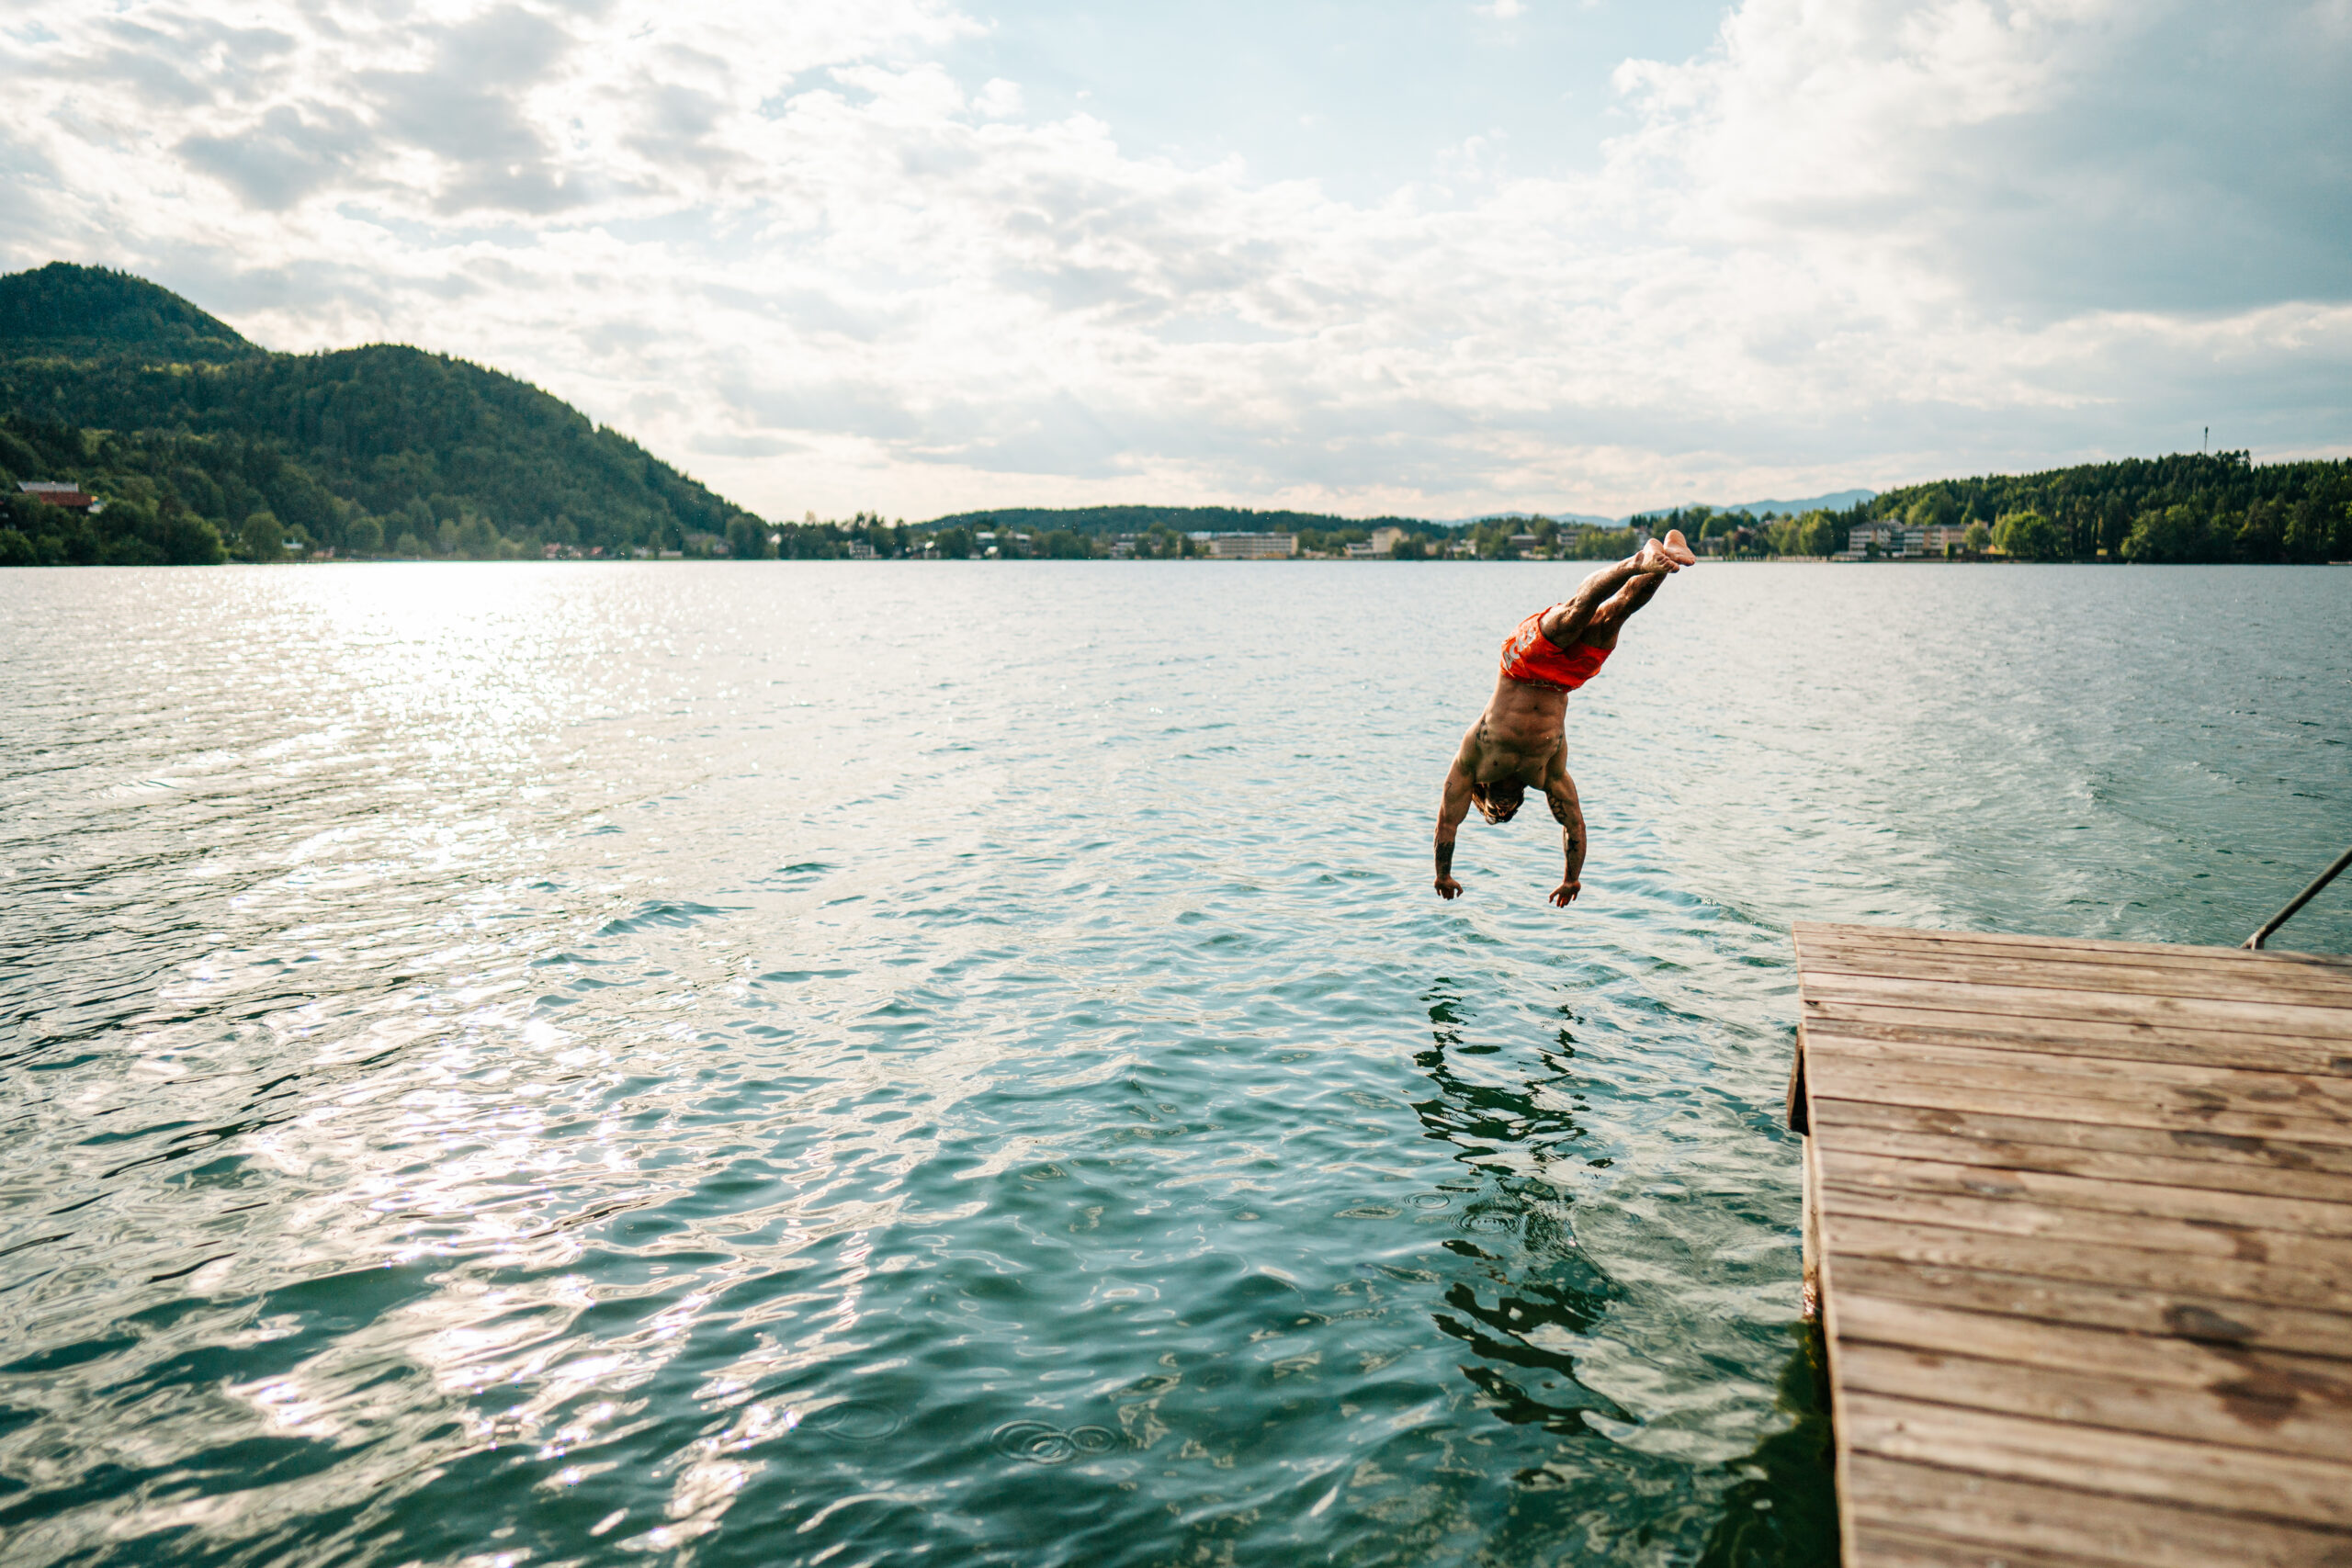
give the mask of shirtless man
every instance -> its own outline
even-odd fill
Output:
[[[1452,873],[1457,829],[1474,803],[1490,824],[1507,821],[1518,812],[1529,785],[1542,789],[1562,830],[1566,870],[1548,902],[1564,908],[1578,896],[1588,840],[1575,785],[1566,768],[1565,715],[1568,694],[1592,677],[1613,650],[1624,621],[1650,599],[1665,577],[1696,561],[1680,531],[1669,531],[1663,541],[1651,540],[1634,556],[1590,574],[1568,600],[1528,616],[1503,644],[1500,674],[1486,709],[1465,734],[1445,778],[1435,835],[1435,890],[1449,901],[1464,891]]]

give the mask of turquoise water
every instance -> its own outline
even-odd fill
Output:
[[[1542,566],[773,564],[0,572],[0,664],[10,703],[0,780],[0,1557],[10,1564],[1817,1563],[1830,1561],[1823,1424],[1797,1308],[1797,1147],[1778,1119],[1794,1014],[1788,923],[1823,918],[2233,943],[2352,838],[2352,570],[1710,566],[1674,579],[1569,716],[1594,849],[1580,905],[1548,909],[1558,849],[1548,820],[1464,829],[1458,905],[1430,895],[1427,840],[1441,769],[1487,689],[1503,633],[1571,579]],[[2352,894],[2336,890],[2281,945],[2352,949]]]

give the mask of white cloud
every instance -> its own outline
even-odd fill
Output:
[[[1018,114],[1023,106],[1023,95],[1017,84],[1001,78],[992,78],[974,98],[974,107],[980,114],[992,118],[1001,118]]]
[[[1227,500],[1453,514],[1499,504],[1608,510],[1700,494],[1774,493],[2181,444],[2199,423],[2272,451],[2346,445],[2352,350],[2340,93],[2352,45],[2343,4],[2208,13],[2169,4],[1747,0],[1700,59],[1621,69],[1630,129],[1591,175],[1515,178],[1500,139],[1475,138],[1377,201],[1127,153],[1108,118],[1025,117],[1018,83],[959,84],[937,60],[980,24],[940,4],[620,4],[592,11],[475,0],[381,6],[259,0],[230,28],[192,0],[147,0],[107,14],[58,0],[0,47],[16,88],[0,105],[0,158],[16,193],[0,240],[18,265],[66,255],[153,275],[278,347],[397,337],[534,378],[753,506],[782,515],[873,505],[909,515],[1011,501]]]

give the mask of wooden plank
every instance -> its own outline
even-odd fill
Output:
[[[2319,1118],[2215,1106],[2197,1089],[2154,1089],[2136,1100],[2116,1094],[2111,1085],[2101,1094],[2097,1080],[2066,1080],[2055,1074],[1996,1083],[1962,1075],[1906,1072],[1874,1064],[1866,1071],[1860,1066],[1835,1062],[1826,1055],[1808,1067],[1809,1096],[1813,1106],[1830,1099],[1966,1112],[2116,1124],[2164,1133],[2198,1131],[2227,1137],[2352,1147],[2352,1127]]]
[[[2008,1543],[1993,1548],[1948,1537],[1892,1529],[1873,1522],[1848,1538],[1845,1561],[1868,1563],[1873,1568],[2111,1568],[2114,1560],[2030,1549]]]
[[[2162,952],[2118,952],[2110,947],[2030,947],[1974,938],[1891,933],[1871,938],[1835,936],[1800,942],[1797,961],[1802,968],[1834,968],[1855,961],[1891,964],[2012,964],[2022,968],[2088,976],[2100,971],[2129,971],[2144,976],[2175,976],[2199,985],[2217,976],[2250,985],[2315,985],[2352,989],[2352,958],[2179,946]]]
[[[2147,1378],[2094,1376],[2064,1371],[1849,1339],[1839,1345],[1839,1384],[1848,1395],[1876,1393],[2106,1430],[2080,1435],[2086,1446],[2105,1443],[2105,1431],[2130,1432],[2214,1445],[2335,1461],[2352,1451],[2352,1410],[2307,1400],[2271,1399],[2224,1383],[2216,1391],[2190,1390]]]
[[[1848,1151],[1830,1145],[1818,1154],[1819,1168],[1828,1184],[1887,1193],[1912,1193],[1963,1199],[2011,1200],[2049,1210],[2082,1209],[2108,1215],[2134,1216],[2352,1241],[2352,1202],[2320,1201],[2083,1177]],[[2339,1183],[2344,1197],[2352,1198],[2352,1183]]]
[[[1860,939],[1891,943],[1948,942],[1997,945],[2022,950],[2046,952],[2056,957],[2070,953],[2153,956],[2169,962],[2278,962],[2322,967],[2352,966],[2352,956],[2305,953],[2288,949],[2267,949],[2256,952],[2237,947],[2142,942],[2098,938],[2039,936],[2007,932],[1978,932],[1821,922],[1796,922],[1792,931],[1801,963],[1814,940]]]
[[[1845,1492],[1850,1497],[1856,1536],[1881,1528],[1943,1537],[1987,1548],[2057,1553],[2122,1568],[2342,1568],[2352,1560],[2352,1537],[2336,1530],[2142,1500],[2127,1501],[2066,1487],[1981,1475],[1868,1453],[1853,1453],[1846,1471]]]
[[[1800,1299],[1801,1315],[1809,1321],[1821,1315],[1825,1287],[1823,1273],[1825,1257],[1817,1197],[1822,1186],[1817,1172],[1818,1144],[1811,1138],[1804,1140],[1804,1196],[1802,1224],[1802,1282]]]
[[[1841,1432],[1856,1451],[1965,1469],[1975,1472],[2104,1493],[2352,1529],[2352,1463],[2120,1431],[2085,1432],[2079,1426],[1858,1392],[1840,1414]]]
[[[1957,962],[1982,961],[2035,964],[2082,971],[2107,969],[2169,972],[2192,977],[2247,976],[2260,983],[2269,981],[2352,985],[2352,958],[2335,955],[2254,953],[2233,950],[2178,949],[2156,953],[2095,948],[2035,948],[1973,939],[1966,941],[1898,934],[1882,942],[1838,937],[1800,943],[1800,963],[1807,967],[1860,957],[1883,957],[1891,961]]]
[[[1838,1038],[1896,1044],[1934,1043],[2015,1052],[2205,1066],[2228,1066],[2243,1070],[2342,1076],[2352,1071],[2352,1048],[2338,1043],[2284,1036],[2012,1018],[1854,1004],[1806,1003],[1802,1025]]]
[[[2283,1407],[2312,1401],[2352,1417],[2352,1364],[2332,1356],[2298,1355],[2230,1343],[2041,1320],[2004,1311],[1972,1311],[1871,1293],[1849,1282],[1840,1292],[1841,1335],[1853,1339],[1928,1349],[1949,1349],[1976,1358],[2109,1378],[2131,1378],[2200,1393],[2228,1387],[2245,1398]]]
[[[2019,1199],[1989,1199],[1969,1194],[1891,1193],[1830,1180],[1825,1183],[1821,1202],[1826,1238],[1833,1253],[1843,1249],[1846,1217],[1872,1219],[2137,1251],[2181,1259],[2183,1267],[2199,1267],[2190,1260],[2227,1261],[2265,1269],[2279,1289],[2294,1290],[2297,1298],[2316,1305],[2352,1304],[2352,1243],[2224,1222],[2185,1221],[2059,1207]]]
[[[2018,1170],[2044,1171],[2091,1178],[2337,1201],[2352,1196],[2352,1148],[2035,1118],[1984,1115],[1862,1101],[1825,1099],[1814,1104],[1812,1137],[1825,1149]]]
[[[2301,1268],[2097,1243],[2072,1236],[2054,1236],[1942,1225],[1839,1212],[1824,1198],[1824,1241],[1832,1290],[1848,1257],[2033,1276],[2043,1280],[2136,1289],[2190,1301],[2214,1300],[2221,1316],[2242,1321],[2240,1309],[2228,1303],[2295,1307],[2310,1313],[2343,1315],[2348,1302],[2339,1282],[2317,1279]],[[2346,1316],[2345,1329],[2352,1332],[2352,1316]]]
[[[2352,1134],[2352,1109],[2333,1097],[2312,1094],[2291,1074],[2231,1076],[2224,1070],[2170,1067],[2135,1078],[2130,1064],[2113,1071],[2071,1060],[1991,1054],[1995,1059],[1978,1066],[1951,1055],[1966,1048],[1875,1048],[1841,1051],[1822,1050],[1810,1077],[1823,1098],[1866,1101],[1875,1097],[1870,1086],[1939,1086],[1996,1095],[2038,1097],[2072,1108],[2064,1114],[2075,1119],[2103,1120],[2111,1111],[2086,1118],[2080,1106],[2123,1103],[2182,1127],[2206,1127],[2218,1116],[2267,1119],[2290,1139],[2340,1145]]]
[[[1790,1129],[1803,1136],[1810,1131],[1805,1111],[1805,1091],[1804,1072],[1804,1027],[1800,1023],[1791,1062],[1790,1077],[1786,1087],[1784,1120]]]
[[[2352,1122],[2352,1078],[2328,1075],[2246,1070],[2233,1065],[2194,1065],[2044,1054],[1925,1039],[1902,1043],[1841,1035],[1833,1026],[1816,1024],[1805,1031],[1825,1068],[1854,1066],[1924,1075],[1930,1068],[1949,1069],[1940,1076],[1991,1082],[2055,1079],[2062,1093],[2127,1092],[2137,1098],[2151,1086],[2201,1091],[2217,1106],[2233,1102],[2242,1108]]]
[[[2029,987],[1905,980],[1869,976],[1821,974],[1806,971],[1802,980],[1804,1003],[1842,1001],[1912,1007],[1931,1010],[2002,1017],[2158,1024],[2331,1041],[2347,1040],[2346,1009],[2272,1002],[2237,1002],[2202,998],[2148,996],[2126,992],[2055,990]]]
[[[1920,1261],[1898,1236],[1875,1238],[1893,1258],[1847,1252],[1835,1260],[1841,1302],[1888,1301],[2030,1320],[2048,1325],[2071,1325],[2157,1337],[2179,1337],[2224,1347],[2277,1351],[2338,1359],[2352,1358],[2352,1314],[2233,1299],[2192,1290],[2159,1290],[2098,1280],[2064,1280],[1993,1269]]]
[[[2147,1021],[2119,1022],[1975,1014],[1872,1003],[1829,1002],[1808,997],[1803,1005],[1804,1019],[1813,1026],[1852,1037],[1903,1041],[1923,1038],[2053,1052],[2207,1064],[2225,1062],[2253,1069],[2352,1073],[2352,1048],[2336,1042],[2164,1025]]]
[[[1929,954],[1898,950],[1854,950],[1808,957],[1804,970],[1807,976],[1856,976],[1925,984],[1949,983],[2106,993],[2213,1001],[2243,1001],[2352,1010],[2352,985],[2335,976],[2301,971],[2272,972],[2252,965],[2233,974],[2225,968],[2055,963],[1989,956]]]

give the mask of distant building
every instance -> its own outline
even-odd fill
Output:
[[[1293,558],[1298,554],[1298,538],[1294,533],[1211,533],[1206,539],[1212,558],[1229,559],[1263,559]]]
[[[1928,530],[1894,525],[1873,524],[1856,525],[1849,529],[1848,556],[1860,557],[1867,555],[1870,547],[1875,544],[1881,556],[1897,558],[1922,555],[1927,552]],[[1941,554],[1939,544],[1936,553]]]
[[[876,552],[870,544],[860,541],[853,541],[849,546],[849,556],[851,559],[870,560],[876,558]]]
[[[33,480],[18,482],[17,489],[30,499],[72,511],[87,513],[101,510],[95,497],[83,491],[74,484],[60,481]]]
[[[1373,530],[1370,540],[1371,553],[1383,556],[1393,554],[1396,546],[1405,536],[1405,530],[1396,526],[1384,526]]]
[[[1381,552],[1374,543],[1350,543],[1344,547],[1345,556],[1349,558],[1373,558]]]

